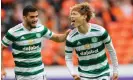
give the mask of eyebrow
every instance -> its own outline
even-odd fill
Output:
[[[29,16],[32,17],[36,17],[40,15],[35,15],[37,16]]]

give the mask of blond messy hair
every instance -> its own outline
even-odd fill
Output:
[[[71,11],[70,12],[74,11],[78,11],[81,15],[87,15],[86,21],[88,22],[91,18],[92,17],[94,16],[94,13],[93,13],[91,8],[88,2],[81,2],[83,3],[76,4],[70,8]]]

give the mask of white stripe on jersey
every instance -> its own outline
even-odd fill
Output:
[[[40,57],[38,58],[26,59],[14,58],[15,61],[22,62],[33,62],[42,61],[42,58]]]
[[[19,45],[26,46],[24,45],[29,45],[29,42],[31,40],[25,40],[23,41],[17,41],[15,42]],[[34,44],[39,43],[42,41],[42,37],[40,38],[32,39],[32,41],[31,39],[32,43],[30,43],[30,45]]]
[[[73,51],[73,48],[65,46],[65,50],[69,51]]]
[[[71,38],[73,39],[69,42],[75,42],[73,41],[79,40],[85,38],[97,36],[95,37],[99,36],[103,36],[101,34],[101,32],[94,32],[96,33],[92,32],[89,32],[84,35],[80,34],[79,34]]]
[[[26,52],[25,51],[21,51],[14,49],[11,50],[16,53],[13,54],[25,53],[28,53],[26,54],[31,53],[35,53],[36,52],[37,53],[41,51],[41,49],[34,50]]]
[[[51,36],[50,37],[50,33],[51,33],[49,29],[48,29],[47,33],[43,36],[48,39],[49,39],[53,36],[52,35],[54,35],[53,31]]]
[[[89,77],[95,77],[99,75],[106,74],[104,73],[109,73],[110,71],[110,69],[109,69],[105,71],[97,75],[98,74],[91,74],[83,73],[79,72],[80,76]]]
[[[104,43],[109,42],[107,41],[111,40],[110,36],[109,36],[104,40],[103,41]]]
[[[13,42],[8,39],[4,36],[3,39],[3,41],[8,44],[12,44]],[[7,42],[8,42],[9,43],[7,43]]]
[[[81,66],[79,65],[80,68],[85,71],[93,70],[98,69],[102,67],[107,65],[108,62],[107,59],[105,61],[95,65],[87,66]]]
[[[94,43],[89,44],[91,48],[95,48],[98,47],[103,44],[101,40],[100,42]],[[82,45],[80,46],[74,48],[78,51],[85,50],[87,49],[83,46],[85,45]]]
[[[24,72],[29,72],[33,71],[33,72],[44,68],[44,64],[41,65],[41,66],[29,68],[25,68],[19,67],[15,67],[15,71]]]

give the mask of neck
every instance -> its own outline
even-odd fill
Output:
[[[88,32],[88,28],[89,28],[87,23],[86,23],[82,25],[81,24],[78,28],[78,31],[83,34],[86,34]]]
[[[25,22],[23,24],[25,28],[29,30],[29,32],[32,28]]]

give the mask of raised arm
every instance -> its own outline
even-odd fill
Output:
[[[64,42],[65,41],[67,36],[71,30],[67,30],[64,34],[53,34],[53,35],[50,39],[56,42]]]
[[[44,26],[43,29],[44,27],[43,32],[43,37],[47,38],[48,39],[52,40],[56,42],[64,42],[65,41],[67,36],[71,30],[70,29],[68,30],[63,34],[58,34],[54,33],[48,29],[48,28]]]

